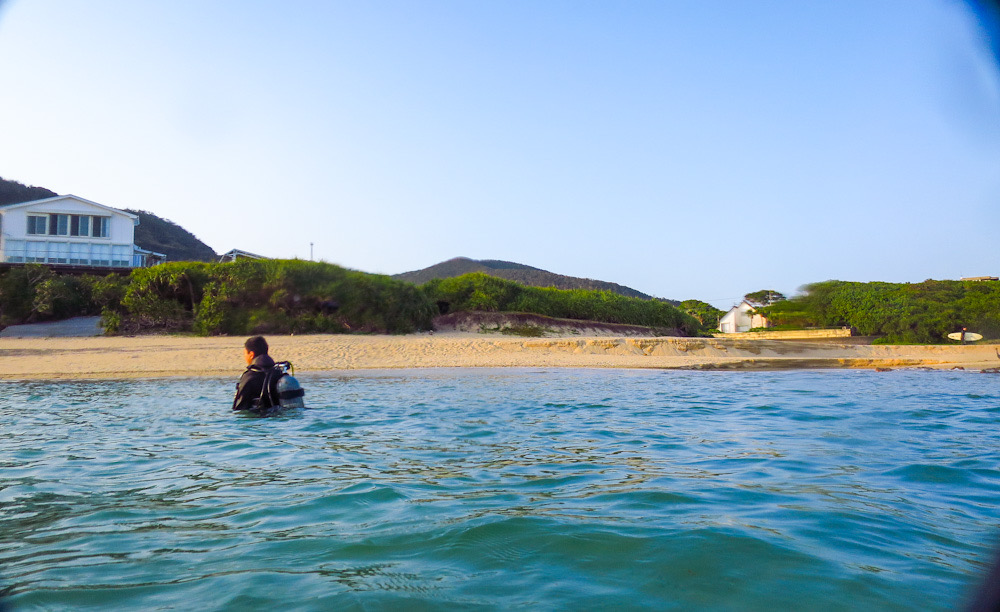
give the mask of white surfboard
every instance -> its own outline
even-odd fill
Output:
[[[969,341],[972,342],[980,340],[984,337],[980,334],[968,331],[964,333],[965,337],[965,341]],[[962,340],[962,332],[954,332],[956,333],[951,333],[946,336],[950,339],[960,341]]]

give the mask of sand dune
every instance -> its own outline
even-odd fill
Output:
[[[711,369],[818,368],[882,368],[915,367],[983,369],[1000,367],[1000,351],[997,346],[866,346],[800,342],[706,338],[563,337],[559,338],[522,338],[463,333],[398,336],[313,335],[269,337],[272,357],[292,361],[298,372],[395,368],[487,367],[668,368]],[[144,336],[138,337],[34,338],[0,338],[0,379],[87,379],[176,376],[236,376],[243,370],[241,337],[213,337]]]

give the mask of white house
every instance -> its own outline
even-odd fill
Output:
[[[770,327],[770,322],[763,316],[755,312],[755,307],[745,300],[738,305],[735,306],[722,317],[720,319],[718,328],[721,333],[728,333],[745,332],[753,328],[763,328]]]
[[[0,263],[40,263],[62,265],[125,268],[143,266],[163,259],[164,255],[140,249],[134,243],[134,228],[140,222],[136,215],[71,195],[65,195],[0,207]]]

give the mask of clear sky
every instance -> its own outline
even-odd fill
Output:
[[[978,23],[966,4],[953,0],[596,1],[580,0],[427,1],[11,0],[0,6],[0,176],[119,207],[147,210],[181,224],[220,253],[235,247],[275,257],[314,257],[362,271],[391,274],[417,269],[457,256],[515,261],[563,274],[617,282],[659,297],[706,300],[726,309],[747,292],[767,288],[793,295],[802,284],[829,279],[906,282],[1000,273],[1000,74]]]

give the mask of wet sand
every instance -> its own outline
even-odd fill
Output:
[[[376,369],[459,367],[529,367],[710,369],[885,368],[986,369],[1000,367],[1000,345],[935,346],[877,346],[766,340],[737,340],[714,338],[679,338],[589,337],[527,338],[471,333],[447,333],[400,336],[330,335],[268,336],[273,358],[292,361],[297,372]],[[236,376],[245,368],[242,359],[242,337],[137,336],[133,337],[0,338],[0,379],[110,379],[182,376]]]

